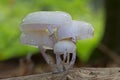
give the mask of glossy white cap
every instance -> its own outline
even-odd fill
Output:
[[[71,41],[65,40],[61,40],[63,41],[58,41],[54,46],[54,52],[55,54],[59,53],[63,54],[66,50],[67,52],[68,53],[75,53],[76,52],[76,48],[75,44]]]
[[[64,25],[68,24],[72,22],[72,18],[71,17],[68,13],[59,11],[40,11],[38,12],[34,12],[26,16],[23,20],[21,25],[21,29],[23,32],[27,31],[31,31],[35,30],[36,31],[41,29],[45,29],[49,27],[53,27],[53,28],[62,26],[63,25]]]
[[[73,20],[72,24],[70,24],[66,26],[60,27],[57,32],[58,41],[59,40],[75,37],[77,39],[81,39],[79,40],[84,39],[92,38],[94,35],[94,29],[91,24],[90,24],[86,22]]]

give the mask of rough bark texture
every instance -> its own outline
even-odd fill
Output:
[[[55,73],[57,74],[53,73],[47,73],[32,75],[19,77],[15,77],[6,79],[0,79],[3,80],[120,80],[120,68],[77,68],[72,70],[71,70],[61,73]]]

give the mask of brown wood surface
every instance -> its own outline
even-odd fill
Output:
[[[3,80],[120,80],[120,68],[77,68],[61,73],[55,73],[57,74],[53,73],[47,73],[32,75],[26,76],[16,77],[5,79],[0,79]]]

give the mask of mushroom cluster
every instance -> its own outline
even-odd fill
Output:
[[[21,24],[20,28],[22,32],[21,39],[21,43],[30,45],[38,47],[40,49],[41,53],[46,61],[49,65],[53,65],[53,63],[48,57],[46,53],[47,48],[48,49],[52,49],[53,50],[55,55],[56,55],[56,65],[55,63],[58,72],[63,71],[69,69],[74,65],[76,57],[76,41],[80,39],[85,39],[93,37],[94,33],[94,30],[91,24],[84,22],[80,21],[72,20],[72,18],[68,13],[59,11],[41,11],[39,12],[35,12],[28,15],[24,18]]]

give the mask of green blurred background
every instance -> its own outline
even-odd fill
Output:
[[[88,61],[94,49],[96,48],[100,41],[101,41],[104,30],[104,11],[102,7],[102,2],[99,2],[99,0],[97,0],[98,3],[95,2],[97,1],[95,0],[1,0],[0,3],[0,61],[8,60],[8,59],[20,57],[24,56],[30,53],[35,54],[38,52],[38,48],[37,50],[36,48],[21,44],[19,39],[21,34],[20,30],[19,28],[23,18],[27,15],[32,12],[39,11],[64,11],[69,13],[72,17],[74,19],[88,22],[92,24],[95,30],[94,37],[94,38],[86,40],[79,40],[77,43],[77,54],[79,58],[80,59],[85,62]],[[96,6],[96,4],[100,4],[101,5]]]

